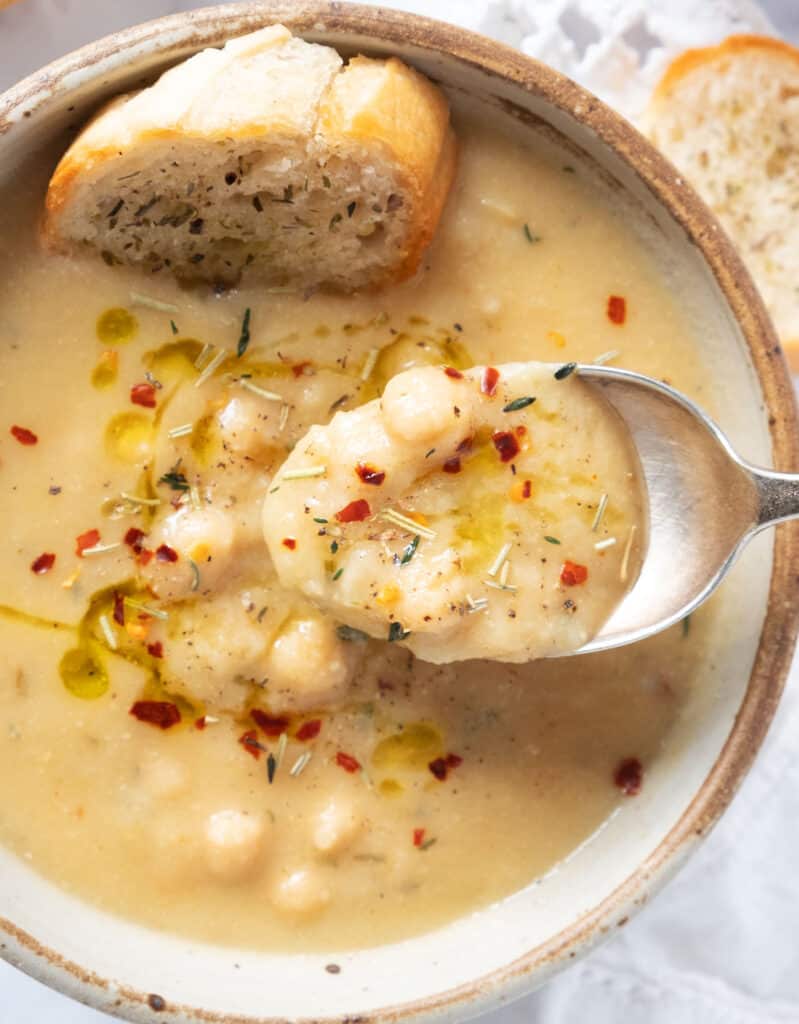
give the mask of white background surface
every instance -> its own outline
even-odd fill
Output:
[[[786,695],[758,761],[726,816],[682,874],[636,919],[604,946],[539,992],[484,1019],[485,1024],[760,1024],[767,1022],[799,1022],[799,764],[799,668],[795,665]],[[25,0],[0,13],[0,89],[57,56],[111,31],[158,15],[202,5],[190,0]],[[493,34],[531,50],[529,11],[570,6],[568,0],[391,0],[386,6],[406,7]],[[62,998],[0,962],[0,1024],[109,1024],[110,1018]],[[782,34],[799,44],[799,0],[762,0],[761,6]],[[693,13],[706,12],[714,3],[726,10],[739,10],[735,0],[693,0]],[[637,0],[639,8],[663,11],[684,6],[680,0]],[[614,10],[629,0],[581,0]],[[620,91],[616,98],[621,106],[633,94]]]

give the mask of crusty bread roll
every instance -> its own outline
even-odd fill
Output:
[[[456,150],[446,98],[425,78],[396,59],[378,60],[358,57],[345,64],[334,49],[301,41],[279,24],[229,42],[221,49],[208,49],[164,73],[151,88],[114,100],[85,128],[60,161],[49,184],[43,227],[45,244],[57,250],[94,249],[109,263],[136,264],[151,272],[171,271],[180,278],[235,284],[244,272],[268,283],[305,289],[327,286],[348,291],[400,280],[414,273],[437,225],[455,170]]]
[[[653,94],[643,125],[650,138],[678,167],[706,200],[739,248],[765,300],[793,369],[799,370],[799,102],[799,50],[772,37],[732,36],[717,47],[687,51],[671,64]]]

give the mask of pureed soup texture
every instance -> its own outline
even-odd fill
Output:
[[[625,578],[641,555],[632,534],[636,501],[613,490],[630,477],[630,455],[610,423],[581,419],[579,388],[567,365],[602,358],[696,391],[700,376],[688,330],[643,243],[632,234],[585,170],[548,141],[521,141],[502,123],[462,109],[455,117],[461,144],[460,168],[439,233],[414,281],[373,294],[304,296],[255,286],[213,295],[98,261],[42,254],[36,224],[51,160],[18,179],[0,206],[6,249],[0,280],[1,521],[0,838],[58,885],[117,914],[199,939],[278,951],[349,948],[402,939],[508,895],[553,869],[639,791],[703,665],[693,626],[608,655],[520,663],[468,660],[424,638],[429,576],[413,595],[409,581],[439,557],[453,586],[452,547],[461,553],[469,587],[457,591],[457,622],[493,621],[480,649],[502,658],[503,631],[530,578],[562,631],[597,599],[591,583]],[[408,368],[487,402],[486,388],[513,388],[455,456],[412,471],[429,506],[376,498],[387,466],[365,462],[356,480],[343,427],[325,427],[337,412],[374,417],[366,404]],[[558,478],[558,454],[547,439],[560,402],[573,445],[591,447],[592,459],[570,478]],[[346,494],[318,468],[311,426],[329,465],[347,464]],[[530,380],[504,365],[530,359],[568,368]],[[363,610],[359,624],[343,625],[339,584]],[[288,590],[279,584],[261,527],[265,495],[267,540]],[[348,487],[376,494],[367,515]],[[548,400],[523,402],[537,381]],[[446,615],[446,601],[433,592],[434,614]],[[349,582],[365,562],[375,575]],[[621,596],[609,581],[605,602]]]

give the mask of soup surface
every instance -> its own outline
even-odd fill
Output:
[[[401,619],[382,640],[368,621],[345,626],[331,597],[328,614],[278,582],[264,542],[260,509],[287,455],[310,430],[379,396],[396,373],[419,367],[479,368],[535,359],[557,365],[600,358],[662,378],[695,395],[702,379],[688,328],[646,249],[587,171],[546,140],[522,142],[502,123],[470,111],[455,116],[462,146],[459,173],[440,230],[417,279],[377,294],[342,297],[249,287],[216,296],[92,261],[42,255],[35,228],[50,161],[18,178],[0,208],[4,252],[0,277],[0,405],[3,415],[0,561],[2,572],[0,707],[0,839],[40,872],[111,912],[201,939],[257,948],[291,950],[348,948],[401,939],[503,897],[553,869],[598,829],[622,800],[635,798],[700,672],[702,620],[643,645],[605,655],[517,664],[473,660],[439,665],[415,659]],[[531,469],[531,493],[515,495],[539,516],[538,571],[564,621],[577,614],[588,583],[571,547],[577,526],[595,534],[584,556],[619,571],[632,514],[614,488],[613,468],[601,461],[559,493],[575,523],[548,512],[546,474]],[[488,565],[501,550],[498,501],[477,473],[459,540]],[[325,592],[346,578],[348,554],[325,514],[315,514]],[[425,523],[419,532],[399,529],[391,553],[424,567]],[[267,525],[271,544],[281,546],[280,521],[292,508],[275,499]],[[486,615],[485,598],[464,597],[470,619]],[[497,585],[516,585],[499,563]]]

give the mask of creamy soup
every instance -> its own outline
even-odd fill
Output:
[[[314,469],[306,444],[312,427],[343,453],[329,423],[337,412],[357,418],[400,372],[452,374],[446,386],[477,389],[486,369],[535,359],[552,365],[532,378],[509,369],[499,412],[475,426],[511,434],[530,448],[505,462],[493,441],[463,453],[462,473],[439,470],[429,487],[465,508],[455,543],[481,591],[459,593],[470,654],[509,646],[500,621],[530,580],[546,589],[546,622],[575,642],[596,628],[635,567],[633,457],[606,416],[569,421],[592,461],[573,477],[559,476],[545,414],[565,416],[579,381],[552,378],[551,368],[599,358],[654,375],[696,394],[700,377],[689,330],[648,252],[585,169],[547,141],[521,143],[503,123],[470,113],[455,115],[461,143],[460,169],[440,230],[416,280],[379,293],[346,297],[248,288],[213,295],[95,261],[42,255],[35,227],[51,160],[15,178],[0,207],[5,253],[0,274],[0,406],[3,416],[0,554],[3,576],[0,616],[0,839],[44,875],[111,912],[195,938],[268,950],[339,949],[396,940],[423,931],[514,892],[552,869],[594,833],[623,800],[635,799],[702,667],[695,626],[607,655],[512,664],[474,660],[454,662],[433,643],[417,649],[442,665],[416,659],[410,649],[425,633],[411,589],[392,592],[388,570],[424,574],[437,553],[434,529],[417,514],[386,539],[350,534],[333,499],[288,530],[298,501],[319,499],[314,476],[279,482],[281,467]],[[348,622],[335,587],[363,605],[352,549],[386,541],[390,553],[378,576],[379,614]],[[512,505],[527,546],[507,549],[501,527]],[[512,420],[501,409],[535,390],[539,398]],[[313,559],[283,541],[313,545]],[[266,494],[268,546],[261,525]]]

